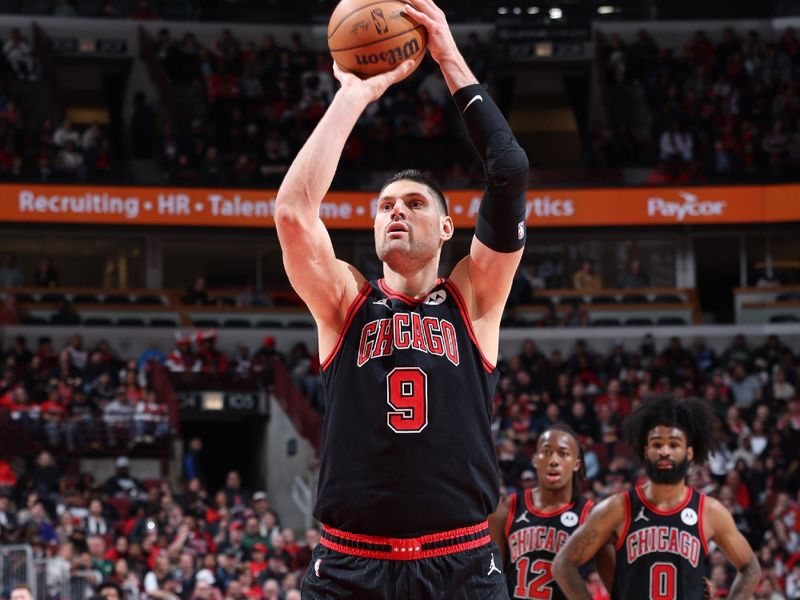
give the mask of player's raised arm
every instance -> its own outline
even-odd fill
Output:
[[[278,191],[275,210],[276,227],[283,254],[284,265],[292,286],[306,303],[317,321],[326,323],[337,330],[341,317],[340,312],[347,309],[348,296],[355,297],[362,280],[352,267],[336,259],[329,235],[319,215],[321,203],[331,184],[346,141],[360,115],[369,103],[379,98],[391,84],[403,78],[413,67],[413,61],[406,61],[392,71],[363,80],[334,66],[334,73],[342,85],[322,118],[294,160]]]
[[[457,47],[443,12],[430,0],[409,0],[406,10],[410,16],[425,26],[428,31],[429,49],[432,57],[438,64],[484,167],[486,179],[486,190],[480,206],[476,231],[469,255],[454,271],[452,277],[460,288],[470,306],[471,316],[475,322],[488,316],[492,328],[498,325],[525,242],[525,193],[527,189],[529,170],[527,156],[516,140],[506,120],[493,100],[471,72]]]
[[[759,563],[748,542],[738,530],[730,513],[715,499],[707,497],[705,501],[704,514],[707,539],[713,539],[728,559],[738,571],[728,595],[728,600],[740,600],[752,598],[756,586],[760,578],[761,570]]]
[[[610,540],[625,521],[625,503],[623,495],[615,495],[601,502],[589,515],[585,523],[576,530],[557,554],[552,568],[553,576],[561,589],[570,600],[592,600],[584,580],[579,571],[579,567],[595,557]]]

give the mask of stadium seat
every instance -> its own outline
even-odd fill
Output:
[[[130,512],[131,502],[129,498],[122,497],[110,496],[105,501],[114,508],[121,520],[126,520]]]
[[[99,304],[100,300],[97,296],[90,294],[78,294],[72,297],[72,302],[75,304]]]
[[[283,323],[279,321],[275,320],[261,320],[256,323],[256,327],[261,328],[279,328],[283,327]]]
[[[793,292],[789,293],[782,293],[777,295],[775,299],[776,302],[781,302],[800,301],[800,293]]]
[[[91,317],[84,320],[84,326],[110,326],[113,324],[111,318],[101,317]]]
[[[223,327],[236,328],[247,328],[251,327],[251,322],[246,319],[226,319],[223,323]]]
[[[659,303],[663,303],[680,304],[685,301],[679,296],[674,294],[660,294],[654,297],[654,302]]]
[[[39,302],[44,303],[58,303],[67,299],[63,294],[57,293],[45,293],[40,296]]]
[[[686,320],[681,317],[662,317],[657,319],[657,325],[685,325],[687,324]]]
[[[551,299],[546,297],[541,297],[533,296],[524,303],[524,304],[540,306],[551,306],[553,303]]]
[[[131,302],[129,295],[119,294],[110,294],[105,296],[104,301],[105,304],[130,304]]]
[[[779,315],[774,315],[769,318],[769,323],[789,323],[800,322],[800,318],[798,316],[791,314],[777,314]]]
[[[36,301],[33,295],[24,293],[20,293],[15,295],[16,302],[19,304],[24,303],[32,303]]]
[[[617,298],[613,296],[607,295],[598,295],[596,296],[592,296],[590,300],[591,304],[614,304],[618,303]]]
[[[286,324],[288,328],[301,329],[310,329],[314,328],[314,324],[309,321],[290,321]]]
[[[23,323],[27,325],[44,325],[48,323],[47,319],[42,317],[32,316],[27,316],[23,318]]]
[[[145,326],[144,320],[140,318],[128,317],[118,319],[116,324],[117,326],[134,327],[141,327]]]
[[[624,324],[627,326],[653,326],[653,320],[648,318],[643,318],[632,318],[626,319]]]
[[[141,296],[137,296],[134,301],[135,304],[142,305],[164,305],[162,298],[158,296],[146,295]]]
[[[601,319],[596,319],[591,322],[591,325],[595,327],[617,327],[621,325],[620,319],[608,318],[599,318]]]
[[[194,327],[211,328],[220,327],[219,321],[215,319],[197,319],[193,320]]]
[[[174,319],[162,318],[154,318],[149,321],[149,327],[177,327],[178,323]]]
[[[633,304],[645,304],[649,302],[647,296],[640,294],[626,294],[622,299],[622,303]]]

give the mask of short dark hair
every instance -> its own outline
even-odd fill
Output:
[[[426,186],[432,191],[434,196],[438,203],[439,207],[444,215],[448,215],[448,207],[443,193],[441,189],[434,180],[417,169],[404,169],[394,174],[385,181],[381,187],[380,192],[382,195],[383,190],[389,185],[397,181],[406,180],[416,182]]]
[[[693,461],[699,463],[706,460],[710,452],[718,447],[718,440],[714,426],[717,419],[710,405],[707,401],[696,398],[677,399],[669,394],[668,396],[654,396],[642,402],[640,406],[628,415],[623,423],[623,436],[633,449],[640,463],[645,461],[644,456],[648,435],[655,427],[662,426],[677,428],[685,434],[688,447],[692,447],[694,454]]]

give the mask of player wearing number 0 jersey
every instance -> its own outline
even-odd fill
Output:
[[[727,598],[733,600],[751,599],[760,575],[760,567],[748,543],[737,529],[731,516],[718,501],[697,492],[685,485],[690,462],[702,463],[715,445],[713,412],[706,402],[696,399],[657,398],[644,402],[625,419],[624,430],[626,439],[644,465],[649,481],[631,491],[615,495],[603,501],[568,541],[555,560],[553,570],[557,582],[571,600],[592,600],[577,568],[591,558],[598,548],[610,540],[616,547],[616,559],[612,595],[613,600],[636,598],[652,600],[701,600],[707,595],[704,580],[709,541],[713,540],[738,571]]]
[[[552,575],[552,563],[557,553],[571,535],[586,518],[594,504],[580,494],[581,483],[585,475],[582,452],[577,435],[570,427],[556,423],[539,436],[533,462],[538,482],[535,488],[519,490],[508,497],[491,517],[492,535],[503,553],[511,598],[553,600],[565,600],[566,597],[554,581]],[[598,557],[599,568],[607,575],[613,567],[613,555],[604,547]]]
[[[443,11],[431,0],[407,0],[400,10],[427,29],[429,54],[438,65],[483,166],[487,182],[469,252],[444,280],[439,277],[442,246],[455,232],[443,192],[420,171],[403,171],[388,180],[377,197],[373,229],[377,253],[383,264],[383,278],[370,282],[353,266],[337,259],[319,209],[332,180],[344,145],[362,112],[393,83],[408,75],[414,63],[407,61],[393,71],[363,80],[334,66],[341,87],[288,171],[275,200],[275,221],[288,277],[316,320],[326,393],[319,488],[315,516],[322,521],[321,538],[303,582],[303,597],[376,599],[507,598],[500,553],[490,539],[487,518],[498,504],[499,484],[491,434],[491,400],[495,385],[500,321],[525,242],[526,195],[529,164],[498,107],[470,71],[453,38]]]

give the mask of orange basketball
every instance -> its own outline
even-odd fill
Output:
[[[427,33],[424,27],[400,12],[405,3],[398,0],[341,0],[332,13],[328,26],[328,45],[333,58],[343,68],[364,78],[391,70],[405,60],[414,59],[418,67],[427,48]]]

